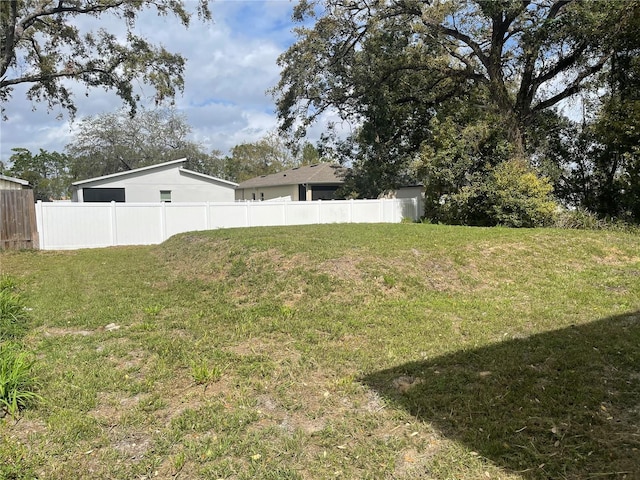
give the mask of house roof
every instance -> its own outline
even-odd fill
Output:
[[[71,183],[75,187],[81,187],[87,184],[115,178],[123,177],[142,172],[160,169],[176,165],[182,165],[187,162],[187,158],[183,158],[175,160],[134,169],[126,171],[88,179]],[[236,183],[190,170],[180,167],[179,171],[183,173],[207,180],[228,185],[231,187],[237,187]]]
[[[171,165],[178,164],[183,164],[188,160],[185,158],[180,159],[171,161],[153,165],[143,167],[130,170],[88,179],[71,183],[74,186],[79,186],[81,185],[114,178],[121,177],[145,171],[157,169],[164,168]]]
[[[28,181],[13,177],[7,176],[0,174],[0,180],[2,180],[10,182],[17,183],[24,186],[30,186],[29,182]]]
[[[221,183],[228,185],[232,187],[237,187],[238,185],[237,183],[222,179],[205,174],[182,168],[178,170],[183,173],[197,177],[216,182]]]
[[[346,168],[340,166],[327,163],[319,163],[313,165],[297,167],[284,171],[273,174],[257,177],[241,182],[237,187],[241,189],[245,188],[264,187],[278,186],[296,184],[343,184]]]

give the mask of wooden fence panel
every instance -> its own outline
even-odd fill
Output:
[[[34,197],[33,190],[27,189],[22,190],[0,190],[0,250],[19,249],[38,249],[39,243],[37,228]]]

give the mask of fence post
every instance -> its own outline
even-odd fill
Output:
[[[317,224],[320,224],[321,222],[321,210],[322,200],[317,200]]]
[[[43,222],[44,224],[43,215],[43,205],[41,200],[38,200],[36,204],[36,223],[38,232],[39,242],[39,248],[44,251],[45,247]]]
[[[205,202],[204,209],[205,207],[205,214],[206,230],[211,230],[211,227],[210,202]]]
[[[165,242],[167,233],[166,228],[166,202],[161,202],[160,219],[160,232],[161,236],[160,243]]]
[[[111,200],[110,205],[110,209],[111,231],[111,245],[116,247],[117,243],[117,225],[116,202]]]

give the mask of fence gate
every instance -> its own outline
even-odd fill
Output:
[[[0,250],[16,249],[39,249],[39,244],[35,210],[35,206],[33,190],[29,189],[21,190],[0,190]]]

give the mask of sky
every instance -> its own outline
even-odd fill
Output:
[[[213,22],[201,23],[194,14],[190,27],[186,30],[175,18],[159,17],[150,11],[140,19],[135,30],[155,43],[163,44],[170,51],[180,53],[187,59],[184,93],[177,96],[175,100],[177,111],[185,115],[192,128],[192,139],[202,144],[207,151],[217,149],[226,154],[236,144],[256,141],[277,128],[274,100],[266,91],[278,83],[280,71],[276,59],[295,41],[291,16],[295,2],[287,0],[216,0],[211,3]],[[48,113],[46,104],[33,104],[25,95],[28,85],[16,87],[12,97],[4,106],[7,120],[2,121],[0,127],[0,160],[6,164],[13,148],[26,148],[36,153],[41,149],[61,152],[72,139],[79,121],[83,117],[115,112],[124,105],[115,94],[99,89],[89,90],[89,95],[85,96],[85,87],[70,82],[78,110],[75,121],[71,123],[66,112],[58,107]],[[116,33],[124,30],[120,22],[108,17],[100,19],[100,26]],[[321,122],[310,130],[308,139],[315,143],[324,127]],[[184,0],[187,7],[195,7],[194,0]],[[152,108],[153,102],[151,98],[145,106]]]

